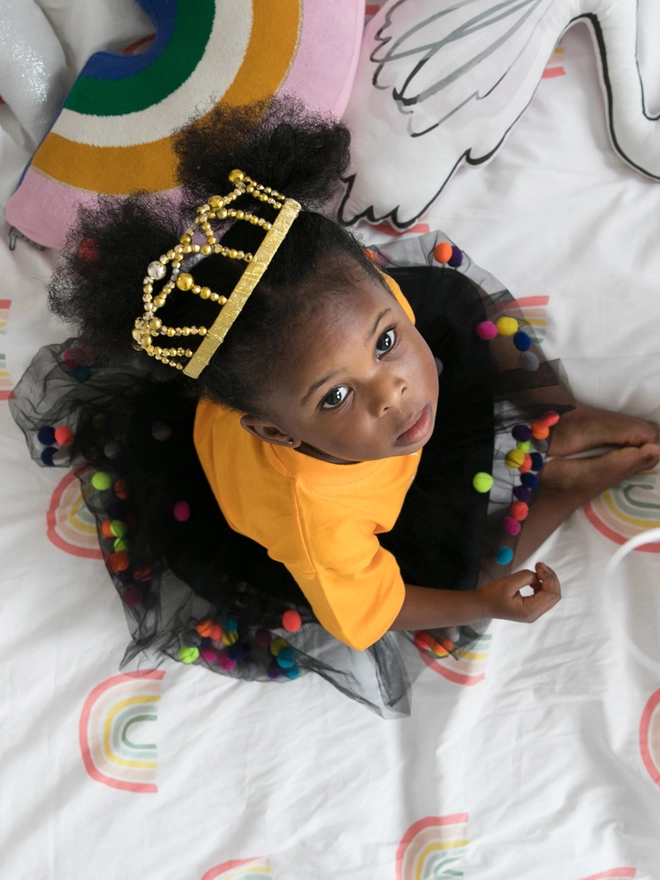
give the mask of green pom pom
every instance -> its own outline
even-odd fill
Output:
[[[180,660],[184,663],[189,664],[193,663],[199,656],[199,649],[193,646],[189,647],[185,646],[181,646],[179,650],[179,656]]]
[[[516,445],[518,450],[522,451],[524,453],[529,453],[531,449],[531,441],[518,441]]]
[[[93,476],[91,482],[93,487],[100,491],[108,490],[112,485],[112,478],[107,472],[98,471]]]
[[[493,478],[490,474],[483,472],[478,472],[474,477],[472,483],[475,490],[480,493],[488,493],[492,487],[494,482]]]

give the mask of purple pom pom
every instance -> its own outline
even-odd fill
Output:
[[[532,439],[532,432],[530,427],[523,424],[519,424],[513,428],[511,433],[515,440],[522,442],[526,442]]]
[[[452,255],[448,261],[448,265],[454,268],[461,266],[463,261],[463,253],[455,244],[452,248]]]
[[[529,503],[531,500],[531,490],[524,486],[518,486],[513,489],[513,494],[516,498],[516,499],[525,503]]]

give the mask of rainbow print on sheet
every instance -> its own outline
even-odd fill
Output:
[[[636,877],[636,869],[628,867],[618,867],[606,871],[591,875],[585,878],[581,878],[581,880],[626,880],[626,878],[632,878]]]
[[[262,857],[254,859],[245,859],[228,861],[211,869],[202,876],[201,880],[263,880],[264,877],[273,876],[272,871],[268,864],[268,860]]]
[[[608,490],[584,506],[583,510],[591,524],[602,534],[614,542],[621,545],[642,531],[660,526],[660,487],[658,483],[658,472],[654,470],[634,475],[617,486]],[[636,548],[644,552],[659,553],[660,543],[649,543]]]
[[[96,781],[111,787],[137,793],[155,793],[158,789],[154,781],[157,765],[157,748],[154,743],[142,741],[146,725],[152,729],[157,717],[157,705],[160,699],[161,685],[165,672],[157,670],[148,670],[130,675],[120,674],[107,679],[93,689],[84,704],[79,723],[79,742],[86,772]]]
[[[0,400],[8,400],[11,395],[13,388],[13,384],[10,374],[6,368],[6,358],[4,353],[0,352]],[[4,299],[0,299],[0,335],[6,335],[6,330],[11,300]]]
[[[396,856],[396,880],[457,880],[465,875],[460,869],[460,862],[464,856],[469,842],[466,837],[467,812],[445,816],[428,816],[416,822],[408,828],[399,845]]]
[[[565,50],[563,46],[556,46],[542,75],[541,79],[549,79],[567,75],[563,65]]]
[[[660,690],[657,690],[649,699],[642,714],[639,733],[640,749],[643,762],[652,780],[660,787]]]
[[[80,484],[75,472],[71,471],[64,476],[53,493],[47,513],[47,538],[58,548],[74,556],[93,559],[102,559],[102,553],[99,546],[96,524],[85,503]]]
[[[426,651],[420,651],[420,655],[428,667],[440,675],[453,683],[468,686],[474,686],[484,680],[486,663],[488,659],[490,643],[492,636],[486,632],[476,640],[468,645],[462,647],[443,657],[433,657]]]

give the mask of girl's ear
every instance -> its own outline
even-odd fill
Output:
[[[256,419],[244,414],[240,420],[241,426],[249,433],[266,442],[291,448],[296,448],[301,445],[301,441],[294,438],[289,434],[283,431],[273,424],[269,422]]]

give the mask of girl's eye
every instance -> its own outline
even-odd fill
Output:
[[[347,386],[339,386],[332,389],[329,393],[323,400],[321,404],[321,408],[326,409],[330,409],[338,407],[346,398],[348,396],[349,390]]]
[[[395,331],[391,329],[385,332],[378,338],[376,346],[376,353],[378,357],[392,349],[396,340]]]

